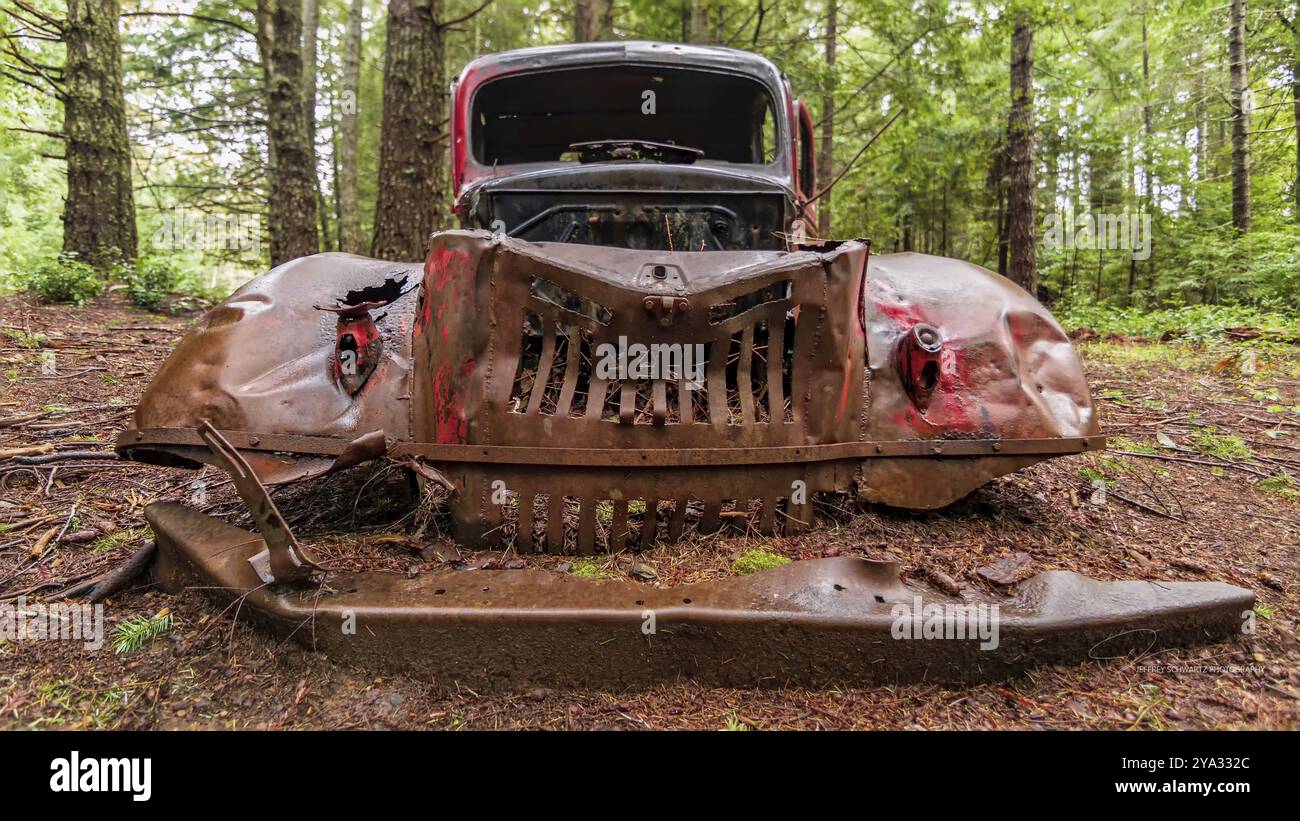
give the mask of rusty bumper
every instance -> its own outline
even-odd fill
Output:
[[[539,570],[449,572],[409,577],[385,572],[327,573],[309,581],[267,585],[249,561],[268,548],[262,537],[174,503],[155,503],[145,510],[160,547],[155,577],[171,592],[197,587],[224,600],[242,599],[239,611],[340,660],[475,686],[643,686],[683,677],[716,686],[769,686],[996,678],[1036,664],[1110,658],[1182,644],[1222,640],[1237,634],[1255,599],[1250,591],[1220,583],[1097,581],[1066,571],[1043,572],[1000,595],[969,589],[956,598],[900,575],[898,565],[843,558],[802,561],[749,576],[665,589],[624,581],[591,581]]]

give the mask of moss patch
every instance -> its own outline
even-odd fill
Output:
[[[615,577],[613,571],[607,567],[603,560],[591,558],[580,558],[574,560],[571,567],[571,573],[577,577],[587,579],[607,579]]]
[[[758,549],[754,549],[746,552],[736,559],[732,564],[732,571],[739,575],[748,575],[763,570],[770,569],[788,564],[791,560],[785,556]]]

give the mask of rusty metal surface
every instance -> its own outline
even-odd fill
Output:
[[[854,442],[860,437],[865,353],[860,302],[868,247],[852,241],[827,251],[674,253],[575,245],[535,244],[466,230],[436,235],[413,332],[412,356],[426,365],[412,373],[412,434],[415,442],[535,448],[581,447],[638,450],[637,469],[655,464],[646,451],[725,451]],[[434,463],[459,489],[452,502],[459,541],[473,546],[497,543],[509,506],[501,504],[500,490],[512,494],[520,542],[559,550],[566,538],[559,528],[566,506],[577,508],[576,549],[590,553],[597,545],[597,507],[613,504],[613,543],[624,541],[627,508],[643,510],[638,527],[644,543],[652,543],[659,525],[678,530],[688,502],[699,504],[701,531],[716,530],[725,507],[742,510],[757,502],[764,532],[810,521],[811,494],[851,485],[852,467],[805,464],[790,454],[762,475],[744,471],[566,470],[563,475],[496,464]],[[596,360],[632,346],[681,352],[678,369],[610,377]],[[474,316],[450,335],[436,317]],[[684,366],[687,351],[698,368]]]
[[[675,588],[655,588],[628,581],[590,581],[544,571],[455,571],[412,578],[390,573],[332,573],[319,582],[266,586],[248,561],[264,548],[261,538],[175,503],[156,503],[145,509],[160,546],[155,576],[169,592],[195,588],[223,600],[242,599],[241,612],[336,658],[372,669],[381,666],[468,686],[646,686],[683,676],[711,685],[769,686],[998,678],[1033,665],[1120,656],[1186,643],[1227,639],[1238,632],[1255,599],[1251,591],[1213,582],[1100,582],[1065,571],[1043,572],[1000,595],[966,590],[959,599],[900,575],[897,565],[844,558],[802,561],[749,576]],[[896,608],[919,605],[998,605],[997,648],[981,649],[981,641],[898,639]],[[349,614],[356,630],[342,629]]]
[[[409,332],[417,295],[412,292],[369,312],[384,343],[374,370],[354,394],[335,375],[340,316],[315,306],[366,300],[367,290],[405,279],[413,285],[419,278],[419,265],[384,262],[345,254],[322,254],[289,262],[251,281],[205,315],[183,339],[150,384],[135,411],[132,429],[183,428],[194,430],[206,419],[219,430],[254,431],[262,434],[336,437],[349,440],[378,429],[395,438],[406,438],[409,425]],[[264,482],[275,483],[324,472],[333,462],[329,459],[304,460],[292,455],[250,454],[251,465]],[[124,455],[140,460],[192,466],[210,458],[206,447],[149,448],[133,446],[129,433],[120,441]]]
[[[211,452],[215,463],[230,475],[233,485],[257,526],[266,549],[248,559],[264,583],[299,581],[313,577],[320,572],[320,567],[304,550],[283,518],[269,494],[245,459],[206,421],[199,430],[199,434]]]
[[[151,385],[117,446],[128,457],[183,464],[218,463],[195,431],[206,420],[223,433],[267,485],[317,475],[382,454],[421,459],[452,484],[457,539],[470,546],[492,545],[511,532],[522,549],[590,551],[681,536],[687,517],[704,533],[718,528],[728,511],[751,511],[763,533],[795,532],[810,522],[813,493],[855,491],[861,499],[920,509],[945,505],[992,478],[1050,456],[1102,447],[1091,402],[1074,350],[1045,310],[1011,283],[976,266],[917,254],[870,258],[865,244],[850,242],[790,252],[665,252],[525,242],[476,230],[438,233],[424,271],[339,255],[320,255],[283,266],[238,291],[186,337]],[[696,351],[667,374],[602,379],[597,353],[637,347]],[[613,526],[598,526],[597,507],[613,505]]]
[[[413,456],[440,461],[518,465],[664,467],[731,465],[757,465],[861,459],[1009,456],[1044,457],[1102,450],[1106,440],[1104,436],[1050,439],[986,439],[867,441],[819,445],[724,448],[629,448],[539,447],[419,443],[386,443],[381,430],[350,441],[340,438],[272,435],[222,430],[221,435],[244,452],[285,452],[339,455],[340,469],[387,455],[396,458]],[[123,448],[148,445],[204,445],[200,432],[178,428],[120,432],[116,446]]]

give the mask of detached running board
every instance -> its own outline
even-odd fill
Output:
[[[407,577],[387,572],[329,572],[319,578],[267,585],[250,562],[269,548],[262,537],[175,503],[159,502],[144,511],[160,545],[154,576],[174,594],[193,586],[226,600],[243,599],[240,611],[341,661],[472,686],[641,687],[685,677],[710,686],[761,686],[887,683],[922,680],[969,681],[1002,677],[1033,665],[1112,658],[1179,645],[1220,641],[1239,634],[1255,595],[1249,590],[1214,582],[1096,581],[1071,572],[1045,571],[997,596],[969,589],[960,599],[900,576],[898,564],[841,558],[801,561],[748,576],[665,589],[624,581],[594,581],[538,570],[466,570]]]

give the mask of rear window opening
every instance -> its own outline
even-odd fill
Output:
[[[691,69],[667,69],[660,67],[616,66],[531,73],[492,80],[477,91],[473,102],[471,136],[474,158],[483,166],[579,160],[574,144],[608,140],[638,140],[693,148],[704,152],[700,162],[766,165],[776,161],[777,136],[772,99],[763,84],[748,78]]]

